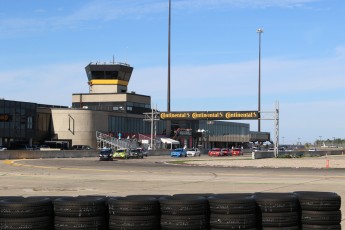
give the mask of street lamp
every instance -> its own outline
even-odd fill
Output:
[[[259,34],[259,60],[258,77],[258,110],[260,116],[261,106],[261,34],[263,33],[263,29],[261,28],[260,28],[255,31]],[[258,124],[258,132],[262,131],[261,130],[261,122],[260,117],[259,115]]]

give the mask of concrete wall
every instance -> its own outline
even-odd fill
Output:
[[[98,157],[98,152],[100,151],[94,150],[74,150],[52,151],[41,151],[15,150],[6,150],[4,151],[0,151],[0,160],[13,159],[31,159],[52,158],[73,158],[92,157]]]
[[[284,157],[314,157],[330,155],[343,155],[345,152],[344,150],[331,150],[333,151],[327,150],[323,150],[325,151],[299,151],[285,152],[281,152],[280,151],[279,156]],[[271,158],[275,157],[274,154],[274,152],[266,152],[263,151],[259,152],[253,152],[252,155],[252,159],[256,159]]]
[[[53,124],[54,128],[54,132],[58,135],[58,139],[63,140],[72,140],[72,145],[89,145],[95,148],[97,147],[96,138],[96,131],[102,131],[108,129],[108,113],[97,111],[86,110],[78,109],[52,109]]]
[[[98,157],[99,150],[74,150],[52,151],[42,151],[36,150],[38,151],[18,150],[7,150],[3,151],[0,151],[0,160],[11,159],[29,159],[52,158],[73,158],[94,157]],[[281,155],[285,155],[289,154],[293,157],[315,157],[329,155],[343,155],[345,152],[344,150],[338,150],[336,151],[321,151],[311,152],[307,151],[291,152],[280,153]],[[252,152],[252,159],[256,159],[273,158],[274,156],[274,152],[255,152],[253,156]],[[170,156],[171,150],[149,150],[149,156]]]

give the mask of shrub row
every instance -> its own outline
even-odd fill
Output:
[[[53,230],[81,229],[86,230],[104,230],[108,229],[115,230],[151,230],[160,229],[164,230],[223,229],[258,229],[271,230],[278,229],[283,230],[306,229],[341,229],[341,213],[340,209],[341,197],[335,193],[329,192],[297,191],[292,193],[241,193],[219,194],[178,194],[170,196],[162,195],[134,195],[122,197],[91,196],[65,197],[0,197],[0,229]]]

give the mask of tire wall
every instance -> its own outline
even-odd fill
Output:
[[[122,197],[110,197],[97,195],[72,197],[65,196],[55,197],[36,197],[4,196],[0,197],[0,229],[50,230],[55,229],[95,229],[99,230],[116,229],[127,230],[182,229],[309,229],[341,229],[342,214],[340,210],[341,198],[338,194],[329,192],[297,191],[289,193],[249,193],[199,194],[151,195],[134,195]]]

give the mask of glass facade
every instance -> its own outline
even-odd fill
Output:
[[[28,142],[34,138],[36,134],[35,125],[35,119],[37,115],[37,104],[33,103],[12,101],[6,100],[0,100],[0,138],[3,145],[9,146],[11,142]]]
[[[51,138],[52,132],[52,117],[50,108],[67,108],[66,106],[46,105],[27,102],[23,102],[7,100],[0,100],[0,144],[10,149],[22,144],[29,145],[36,144],[42,142],[43,140]]]

